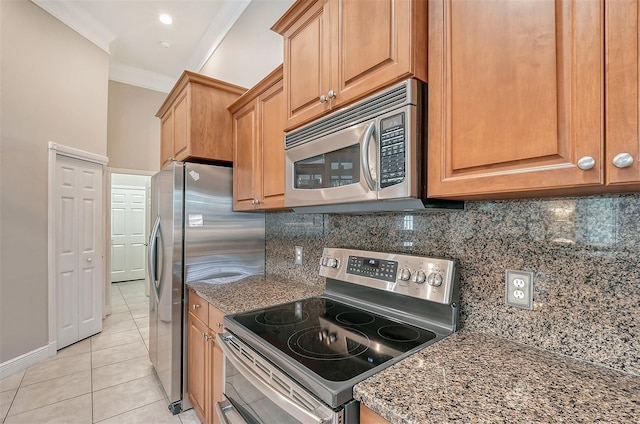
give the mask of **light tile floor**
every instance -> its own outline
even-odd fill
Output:
[[[103,329],[101,333],[58,351],[56,356],[10,376],[0,381],[0,423],[9,424],[25,423],[30,424],[89,424],[93,423],[110,424],[201,424],[192,409],[174,417],[168,410],[165,395],[155,374],[148,355],[149,336],[148,319],[148,298],[145,294],[144,280],[112,284],[112,313],[103,322]]]

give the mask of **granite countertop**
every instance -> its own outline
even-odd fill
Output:
[[[484,334],[459,332],[415,354],[360,383],[354,387],[354,397],[392,423],[438,423],[454,421],[468,423],[591,423],[595,422],[616,423],[640,423],[640,378]]]
[[[299,281],[291,281],[278,277],[261,275],[248,277],[236,282],[218,284],[205,281],[194,283],[187,283],[187,287],[194,291],[201,297],[226,314],[236,313],[268,306],[320,295],[324,292],[324,286],[300,283]]]

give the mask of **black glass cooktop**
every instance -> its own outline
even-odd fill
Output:
[[[433,332],[404,323],[400,323],[344,304],[324,297],[316,297],[259,310],[234,315],[229,317],[286,355],[302,364],[326,380],[335,381],[346,381],[427,342],[437,336]]]

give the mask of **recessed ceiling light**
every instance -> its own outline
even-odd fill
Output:
[[[159,20],[164,24],[168,25],[172,24],[173,21],[171,16],[167,14],[163,14],[159,16]]]
[[[161,40],[159,43],[161,47],[166,48],[170,48],[171,46],[170,42],[165,40]]]

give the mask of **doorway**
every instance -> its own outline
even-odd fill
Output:
[[[107,273],[107,282],[105,304],[106,315],[111,313],[111,285],[127,281],[145,280],[145,286],[148,286],[147,265],[147,246],[150,223],[150,200],[149,196],[152,171],[144,171],[110,168],[107,173],[108,177],[107,213]]]
[[[145,279],[146,274],[147,210],[147,186],[150,182],[150,177],[130,174],[112,174],[111,186],[111,283]]]

